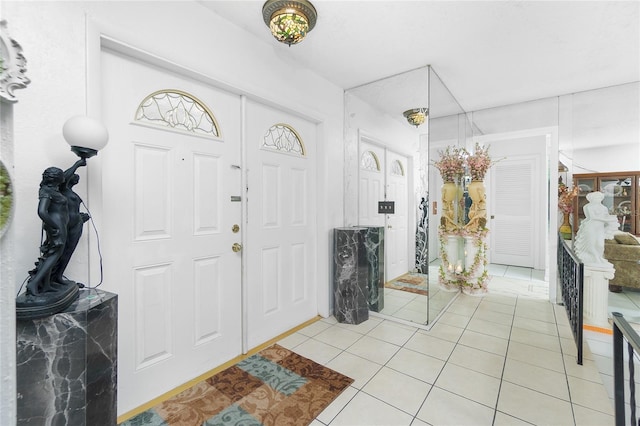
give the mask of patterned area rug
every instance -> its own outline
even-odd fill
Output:
[[[352,383],[353,379],[327,368],[278,345],[274,345],[253,355],[121,424],[126,426],[159,425],[181,426],[220,425],[256,426],[307,425],[345,389]]]
[[[385,287],[388,288],[405,291],[422,295],[428,295],[428,286],[427,281],[428,277],[426,274],[412,273],[407,273],[392,281],[385,283]]]

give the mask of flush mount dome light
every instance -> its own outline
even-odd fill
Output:
[[[403,112],[404,116],[410,124],[417,127],[425,122],[428,114],[428,108],[413,108]]]
[[[264,22],[270,29],[273,36],[279,41],[289,45],[298,43],[303,40],[307,33],[313,29],[316,23],[317,17],[317,13],[314,7],[309,1],[303,0],[269,0],[264,3],[262,10]]]

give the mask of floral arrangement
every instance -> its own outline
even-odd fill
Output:
[[[570,192],[566,185],[560,183],[558,190],[558,206],[563,214],[571,214],[573,211],[573,200],[576,196],[578,192],[578,187],[574,187]]]
[[[492,164],[491,158],[489,155],[489,146],[483,147],[476,142],[475,146],[474,153],[467,156],[466,161],[471,177],[471,181],[480,181],[484,180],[485,174]]]
[[[433,164],[439,171],[442,177],[445,182],[451,182],[465,174],[465,168],[468,169],[472,181],[483,181],[486,173],[493,163],[489,154],[489,146],[484,147],[476,142],[474,152],[472,155],[464,148],[460,148],[448,146],[444,151],[439,151],[440,159]]]
[[[435,167],[438,169],[442,177],[445,182],[452,182],[464,175],[465,163],[465,159],[468,154],[464,148],[460,148],[448,146],[444,151],[439,151],[440,159],[434,162]]]

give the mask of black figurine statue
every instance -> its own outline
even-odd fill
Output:
[[[27,286],[27,293],[33,296],[57,290],[58,286],[51,282],[51,273],[63,253],[67,237],[67,229],[69,218],[67,200],[59,189],[64,180],[64,171],[56,167],[50,167],[43,172],[39,193],[38,215],[42,221],[42,226],[46,236],[44,243],[40,247],[41,256],[36,263],[36,268],[29,272],[30,276]]]
[[[49,167],[43,173],[39,192],[38,215],[42,221],[42,228],[46,237],[40,248],[40,255],[34,269],[30,271],[25,293],[19,296],[16,301],[17,318],[36,318],[50,315],[65,309],[78,297],[78,286],[76,282],[66,279],[63,274],[80,239],[83,225],[89,218],[88,214],[78,212],[82,201],[72,188],[80,180],[75,172],[79,166],[86,166],[86,160],[82,158],[66,171],[56,167]]]
[[[64,172],[64,180],[60,187],[60,191],[67,200],[68,214],[68,219],[66,243],[62,254],[53,269],[52,274],[52,281],[57,283],[66,284],[74,284],[74,282],[67,279],[63,275],[76,248],[82,234],[84,223],[89,220],[90,216],[86,213],[80,211],[80,207],[82,200],[72,189],[79,181],[79,177],[75,172],[79,166],[86,166],[86,159],[80,159],[70,168]]]

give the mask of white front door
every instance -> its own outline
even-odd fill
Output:
[[[546,198],[546,174],[543,167],[547,140],[547,134],[525,134],[499,137],[488,135],[482,137],[482,144],[490,144],[489,153],[496,163],[489,169],[487,186],[489,225],[489,261],[493,263],[541,269],[545,269],[545,242],[546,228],[545,224]]]
[[[240,240],[240,234],[232,231],[233,225],[241,225],[241,205],[230,198],[241,194],[241,171],[233,166],[240,164],[240,101],[238,97],[136,59],[105,50],[101,56],[103,117],[110,134],[110,143],[100,154],[103,171],[103,233],[104,283],[101,288],[119,294],[118,413],[123,414],[241,354],[241,255],[232,251],[232,245]],[[219,125],[218,135],[207,118],[212,112]]]
[[[385,258],[386,280],[392,280],[408,272],[409,268],[408,255],[408,218],[407,214],[408,194],[407,180],[408,162],[406,157],[387,150],[386,157],[387,195],[386,200],[394,202],[394,214],[387,214],[387,223],[385,237]]]
[[[302,118],[247,99],[245,114],[246,121],[245,128],[247,152],[247,200],[248,216],[246,256],[248,267],[246,271],[247,307],[247,342],[249,348],[253,348],[317,315],[316,194],[316,125]]]

